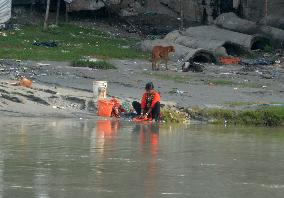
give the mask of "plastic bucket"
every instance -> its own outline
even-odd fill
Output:
[[[98,100],[97,104],[98,108],[98,116],[109,117],[111,116],[112,111],[114,104],[114,103],[107,100]]]
[[[106,99],[107,91],[107,81],[93,81],[93,92],[95,101],[103,99]]]

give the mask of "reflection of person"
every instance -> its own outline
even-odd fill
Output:
[[[133,107],[137,113],[137,115],[140,115],[140,118],[147,118],[154,119],[157,121],[159,120],[160,112],[160,94],[156,91],[154,90],[154,86],[152,82],[150,82],[146,84],[145,88],[146,92],[143,95],[141,101],[141,105],[139,102],[135,101],[132,103]]]

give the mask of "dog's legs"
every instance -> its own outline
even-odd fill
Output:
[[[167,64],[168,62],[168,58],[165,58],[165,62],[166,70],[168,70]]]
[[[152,69],[154,72],[156,65],[155,67],[156,63],[153,59],[152,64]]]
[[[160,66],[161,60],[159,60],[157,66],[156,67],[156,71],[159,71],[160,70]]]

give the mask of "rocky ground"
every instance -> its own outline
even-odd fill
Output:
[[[18,116],[67,117],[91,117],[96,115],[92,87],[93,81],[100,80],[104,80],[108,81],[108,96],[117,98],[129,104],[134,100],[140,100],[146,82],[152,81],[161,94],[163,104],[169,107],[174,107],[180,109],[186,109],[196,107],[249,108],[253,105],[266,104],[284,103],[284,72],[283,59],[279,59],[280,63],[262,66],[222,65],[205,64],[205,69],[202,73],[186,72],[182,72],[180,67],[173,63],[170,66],[171,70],[151,71],[151,63],[146,60],[111,60],[112,63],[117,66],[118,70],[97,70],[86,68],[71,67],[69,62],[43,62],[27,61],[5,60],[0,60],[0,110],[2,115]],[[12,83],[17,81],[17,76],[25,76],[33,81],[33,85],[31,89],[13,85]]]

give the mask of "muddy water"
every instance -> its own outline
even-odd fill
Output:
[[[284,130],[279,128],[230,128],[195,125],[178,127],[174,126],[170,127],[151,125],[142,125],[126,122],[104,121],[91,120],[87,121],[76,120],[6,119],[2,118],[0,122],[0,198],[29,198],[33,197],[40,198],[66,197],[70,198],[109,197],[125,198],[130,197],[166,197],[220,198],[225,197],[256,198],[283,197],[284,191]]]

